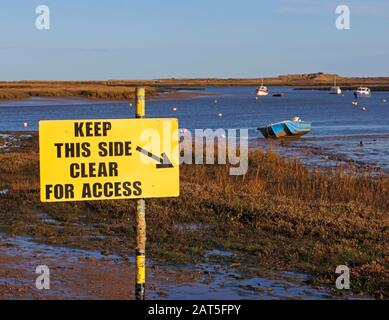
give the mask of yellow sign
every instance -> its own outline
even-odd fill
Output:
[[[39,123],[41,202],[53,202],[128,199],[140,199],[179,196],[179,157],[178,124],[177,119],[123,119],[119,120],[87,120],[43,121]]]

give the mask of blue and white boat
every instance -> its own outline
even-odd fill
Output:
[[[294,117],[293,119],[271,124],[265,127],[257,129],[262,133],[265,138],[279,138],[291,136],[301,136],[310,133],[312,129],[311,123],[303,121],[298,117]]]
[[[357,98],[370,98],[371,96],[371,89],[367,87],[360,87],[354,92],[354,96]]]

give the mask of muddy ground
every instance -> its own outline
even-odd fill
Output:
[[[64,300],[68,299],[95,300],[121,300],[134,299],[134,277],[135,271],[133,258],[104,253],[92,250],[82,250],[73,248],[47,245],[34,242],[30,239],[22,237],[7,237],[2,235],[0,239],[0,263],[2,267],[0,274],[0,300]],[[246,277],[235,270],[233,266],[219,259],[228,256],[228,252],[212,251],[207,254],[207,262],[195,266],[181,265],[171,265],[149,261],[147,268],[147,299],[154,299],[305,299],[331,299],[331,292],[323,288],[317,288],[306,284],[310,276],[299,274],[277,273],[263,272],[267,276],[257,277]],[[35,271],[38,266],[47,266],[50,271],[50,287],[46,290],[37,289],[36,282],[40,274]],[[356,299],[361,297],[350,295],[346,298]]]

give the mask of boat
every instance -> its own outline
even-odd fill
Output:
[[[331,94],[341,95],[342,93],[342,91],[340,87],[338,86],[337,85],[337,79],[335,76],[334,85],[331,89]]]
[[[312,130],[311,123],[303,121],[298,117],[294,117],[292,120],[288,120],[276,123],[270,124],[262,128],[257,129],[262,133],[265,138],[279,138],[292,136],[296,136],[298,137],[310,133]]]
[[[261,86],[257,87],[256,94],[257,97],[264,96],[265,96],[269,95],[269,91],[267,87],[263,85],[263,79],[262,82]]]
[[[371,96],[371,92],[370,88],[366,87],[360,87],[354,92],[354,96],[357,98],[370,98]]]
[[[339,86],[335,86],[331,88],[331,94],[341,95],[342,93],[342,91],[340,87]]]

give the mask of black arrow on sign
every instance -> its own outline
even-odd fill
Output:
[[[172,168],[174,167],[170,160],[165,153],[162,153],[161,156],[163,157],[159,157],[138,146],[136,150],[141,153],[153,159],[159,163],[156,166],[157,169]]]

